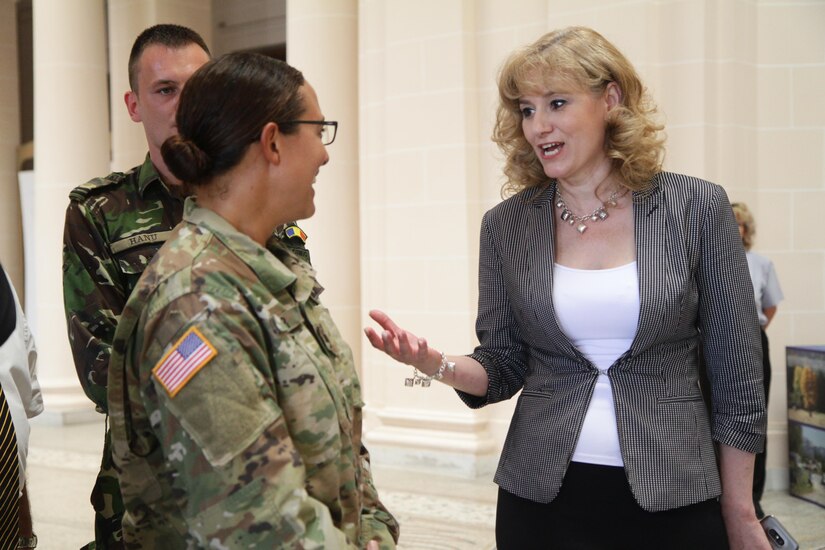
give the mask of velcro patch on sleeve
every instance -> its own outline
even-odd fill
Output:
[[[217,350],[203,335],[196,327],[191,327],[174,345],[152,369],[153,375],[168,393],[170,397],[174,397],[192,378],[202,368],[217,355]]]

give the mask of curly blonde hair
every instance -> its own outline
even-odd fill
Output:
[[[745,203],[735,202],[731,204],[734,215],[737,222],[743,228],[742,235],[742,239],[743,245],[746,250],[750,250],[752,246],[756,231],[755,220],[751,212]]]
[[[585,27],[569,27],[547,33],[533,43],[514,52],[503,65],[498,79],[499,101],[492,139],[505,155],[504,173],[507,179],[502,190],[503,194],[515,193],[523,189],[546,184],[548,179],[538,158],[523,133],[519,98],[528,93],[547,90],[550,79],[561,79],[581,90],[602,93],[612,81],[621,89],[621,103],[609,112],[605,137],[605,149],[624,185],[632,191],[642,191],[650,188],[652,176],[661,171],[664,152],[663,126],[655,120],[658,112],[633,66],[617,48],[596,31]]]

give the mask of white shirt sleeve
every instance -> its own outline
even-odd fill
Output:
[[[764,271],[765,271],[763,282],[761,302],[761,309],[765,309],[778,305],[784,297],[775,270],[774,265],[772,261],[768,261]]]

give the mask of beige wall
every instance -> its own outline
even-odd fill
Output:
[[[287,61],[300,69],[317,94],[322,112],[327,120],[337,120],[339,124],[336,140],[328,149],[331,161],[321,169],[316,180],[316,216],[299,224],[309,236],[307,243],[313,264],[323,284],[334,279],[335,284],[323,292],[322,298],[345,338],[350,343],[357,366],[361,364],[361,293],[359,206],[358,109],[358,0],[289,0],[286,4]],[[335,52],[335,62],[331,65],[329,52]]]
[[[484,142],[479,130],[485,122],[478,119],[476,1],[450,1],[391,2],[362,0],[359,17],[360,49],[359,75],[361,119],[361,201],[363,309],[379,308],[389,312],[399,324],[425,337],[438,350],[459,352],[472,350],[479,213],[483,210],[479,172]],[[501,414],[501,408],[473,412],[460,403],[450,389],[437,383],[431,388],[405,388],[404,381],[412,371],[369,349],[364,355],[363,376],[367,402],[367,437],[374,459],[414,466],[425,465],[461,475],[473,475],[491,470],[497,452],[495,437],[490,430],[490,415]]]
[[[769,425],[770,449],[768,467],[785,466],[787,457],[786,386],[784,347],[791,345],[822,345],[825,341],[825,232],[821,207],[825,199],[825,98],[825,2],[765,3],[757,6],[756,21],[756,92],[755,117],[751,123],[755,128],[755,153],[749,158],[756,161],[755,188],[752,195],[741,194],[753,201],[758,227],[755,249],[774,260],[786,297],[769,331],[774,378],[772,384]]]
[[[106,100],[106,62],[104,6],[100,0],[79,0],[70,5],[58,0],[34,0],[33,5],[34,100],[34,146],[36,157],[30,210],[26,214],[31,217],[31,233],[26,236],[26,310],[38,348],[38,368],[46,412],[44,417],[59,423],[79,412],[85,417],[93,407],[80,389],[72,361],[65,329],[61,278],[63,221],[70,189],[108,167],[110,149]],[[87,133],[79,139],[79,128]],[[86,32],[77,34],[79,27]]]

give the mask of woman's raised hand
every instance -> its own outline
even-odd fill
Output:
[[[441,360],[440,353],[429,348],[426,339],[418,337],[412,333],[401,328],[385,313],[379,310],[371,310],[368,315],[377,322],[383,330],[380,333],[370,327],[365,328],[364,332],[373,347],[384,352],[395,360],[413,366],[426,374],[432,374],[438,369]]]

